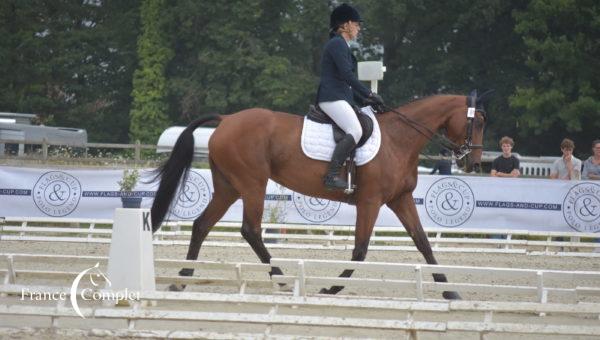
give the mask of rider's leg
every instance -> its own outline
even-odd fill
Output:
[[[340,170],[344,162],[359,141],[362,135],[362,129],[359,121],[354,111],[348,102],[341,100],[340,101],[326,102],[319,103],[319,106],[346,134],[343,139],[339,141],[334,150],[332,158],[327,172],[324,178],[324,182],[325,186],[331,189],[345,189],[348,185],[344,178],[339,176]]]

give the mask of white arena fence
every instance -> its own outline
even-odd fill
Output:
[[[137,336],[151,338],[188,339],[195,338],[296,338],[300,337],[321,338],[341,337],[348,338],[399,338],[416,339],[422,334],[464,335],[473,334],[482,339],[491,334],[518,334],[574,337],[578,336],[587,337],[600,335],[597,318],[600,308],[597,304],[568,305],[531,303],[504,303],[456,301],[452,302],[395,302],[376,300],[329,298],[305,298],[261,295],[245,296],[225,294],[153,292],[141,294],[141,300],[155,302],[159,307],[174,302],[179,309],[159,309],[155,307],[139,308],[139,304],[129,308],[82,308],[82,312],[88,319],[108,321],[111,327],[82,327],[82,323],[69,307],[61,306],[40,307],[17,305],[0,305],[0,314],[16,316],[25,320],[29,317],[36,317],[38,324],[53,325],[54,334],[76,336]],[[0,327],[0,334],[36,334],[35,328]],[[199,331],[196,329],[210,329],[210,322],[224,324],[229,331]],[[18,294],[22,288],[18,286],[0,287],[0,292]],[[213,312],[194,311],[194,306],[203,306],[210,303]],[[237,305],[241,312],[223,312],[224,306]],[[465,321],[462,316],[469,314],[469,321]],[[244,331],[235,332],[236,326]],[[185,304],[188,308],[180,309]]]
[[[243,295],[250,291],[273,293],[273,288],[278,288],[280,283],[288,285],[293,295],[303,297],[314,295],[322,288],[334,285],[343,285],[355,291],[353,297],[357,294],[376,296],[386,295],[421,301],[441,298],[442,291],[453,290],[462,293],[480,293],[490,300],[504,301],[511,299],[528,302],[561,302],[576,303],[600,300],[600,271],[569,271],[505,268],[366,262],[290,259],[272,258],[271,264],[159,259],[154,260],[155,268],[166,268],[169,273],[156,275],[157,284],[177,283],[196,286],[231,287],[233,292]],[[108,257],[60,255],[0,253],[0,274],[4,277],[3,284],[39,284],[50,281],[59,287],[72,282],[80,271],[97,263],[106,265]],[[197,269],[193,277],[177,276],[176,271],[183,267]],[[433,282],[432,273],[442,273],[449,277],[449,283]],[[274,275],[272,279],[267,276],[272,266],[280,267],[285,275]],[[48,268],[68,266],[60,270],[37,270],[29,268],[31,264]],[[355,274],[349,278],[337,277],[345,269],[355,269]],[[509,284],[515,280],[520,284]]]
[[[600,257],[600,243],[596,243],[599,234],[575,232],[553,232],[495,229],[426,228],[431,245],[435,252],[466,252],[503,253],[537,255],[556,254],[566,256],[579,256]],[[112,219],[4,217],[0,222],[0,241],[38,241],[61,242],[110,243]],[[347,250],[354,249],[354,226],[283,224],[263,223],[263,238],[269,248]],[[413,242],[402,227],[383,227],[375,226],[370,242],[369,250],[417,251]],[[249,247],[240,233],[241,224],[237,222],[219,222],[209,234],[203,246],[234,247]],[[166,222],[154,236],[154,245],[175,245],[188,246],[191,234],[191,221]]]
[[[53,329],[56,334],[70,335],[139,336],[159,338],[219,337],[223,338],[325,336],[398,338],[403,335],[413,339],[426,333],[473,334],[483,338],[490,333],[569,336],[600,336],[600,302],[600,272],[484,268],[338,261],[326,261],[291,259],[272,259],[272,265],[282,267],[285,275],[268,279],[269,264],[168,260],[156,259],[156,267],[176,268],[185,267],[198,269],[197,277],[187,278],[158,274],[157,283],[185,282],[192,288],[199,284],[236,287],[236,294],[208,292],[142,292],[140,300],[125,308],[102,304],[82,306],[81,310],[87,320],[79,319],[72,308],[63,301],[48,305],[19,300],[23,290],[69,293],[68,286],[81,268],[100,262],[105,268],[107,257],[21,254],[0,254],[1,272],[4,278],[0,293],[5,296],[0,304],[0,314],[5,316],[0,328],[0,334],[36,334],[40,329],[22,328],[30,318],[36,318],[36,325]],[[342,283],[350,289],[384,289],[396,294],[407,290],[408,298],[359,295],[324,296],[317,294],[319,287]],[[503,296],[497,301],[439,301],[440,292],[451,289],[466,294],[473,292]],[[446,273],[452,283],[433,283],[430,273]],[[61,264],[68,266],[68,270],[30,270],[27,263],[49,268]],[[343,269],[356,269],[355,277],[342,279],[334,276]],[[291,292],[277,291],[278,283],[292,284]],[[502,279],[521,279],[517,285],[504,284]],[[217,323],[226,326],[211,330],[210,323]],[[468,282],[456,281],[457,274],[466,277]],[[426,298],[432,291],[438,298]],[[369,272],[366,278],[360,276],[361,271]],[[405,276],[395,280],[395,275]]]

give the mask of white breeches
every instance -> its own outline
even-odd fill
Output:
[[[354,110],[348,102],[344,100],[337,100],[339,101],[322,102],[318,103],[319,107],[345,132],[353,136],[355,143],[358,143],[362,135],[362,128]]]

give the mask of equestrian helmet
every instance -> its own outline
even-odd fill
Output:
[[[339,25],[349,21],[362,22],[359,12],[353,7],[345,3],[343,3],[337,7],[333,10],[330,16],[330,29],[333,30],[337,29]]]

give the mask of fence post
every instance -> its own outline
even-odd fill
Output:
[[[422,269],[421,265],[416,265],[414,269],[415,269],[415,278],[416,290],[417,300],[419,301],[423,301],[423,284]]]
[[[306,277],[304,260],[299,260],[298,264],[299,274],[299,292],[300,296],[305,297],[306,295]]]
[[[45,138],[43,138],[42,145],[42,156],[44,160],[47,160],[48,158],[48,148],[47,139]]]
[[[538,302],[543,303],[547,303],[547,292],[544,286],[544,272],[542,271],[537,271],[536,273],[537,279],[537,283],[538,287],[537,288]]]
[[[12,254],[7,256],[7,277],[6,275],[4,284],[15,284],[16,282],[16,273],[14,267],[13,255]]]
[[[137,162],[141,161],[140,160],[141,148],[141,144],[139,140],[136,140],[135,147],[135,151],[134,160]]]

